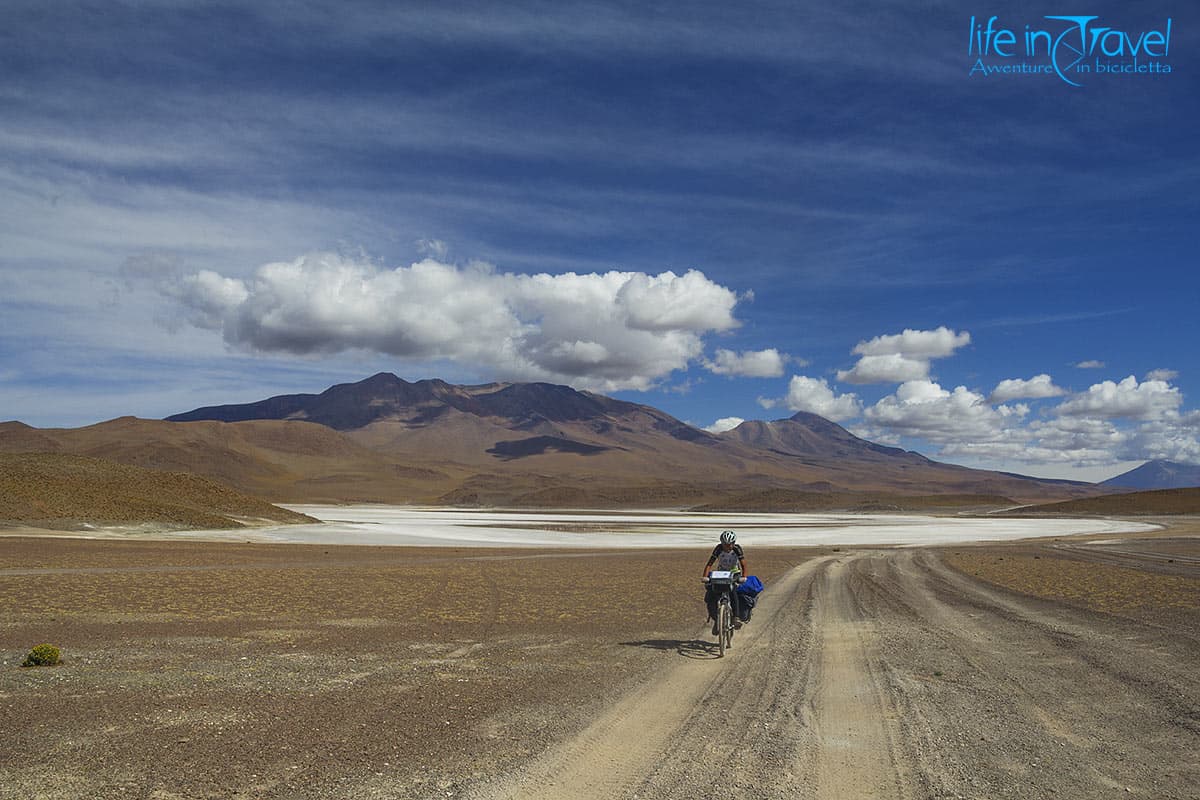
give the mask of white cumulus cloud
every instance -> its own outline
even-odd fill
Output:
[[[872,424],[904,436],[921,438],[939,445],[952,444],[968,441],[993,441],[1001,438],[1005,430],[1029,411],[1023,406],[993,408],[982,395],[960,386],[949,392],[934,381],[916,380],[903,383],[893,395],[885,397],[864,411],[864,417]]]
[[[1042,447],[1028,441],[1026,437],[1015,437],[1010,441],[978,442],[961,442],[944,446],[940,452],[941,456],[984,464],[991,464],[1015,462],[1027,465],[1068,465],[1074,467],[1091,467],[1111,464],[1115,462],[1111,451],[1102,449],[1063,449]]]
[[[630,328],[648,331],[670,331],[687,330],[694,331],[725,330],[738,326],[731,313],[738,299],[732,291],[711,281],[702,273],[692,270],[681,276],[669,271],[656,275],[641,273],[607,273],[620,276],[620,286],[615,296],[608,301],[614,304]],[[539,275],[535,278],[549,278],[551,283],[562,276]]]
[[[913,358],[933,359],[949,356],[956,350],[970,343],[971,339],[969,332],[955,332],[944,326],[928,331],[906,329],[900,334],[878,336],[868,341],[860,341],[851,352],[858,355],[873,356],[898,354]]]
[[[1060,417],[1047,420],[1036,420],[1030,424],[1028,433],[1041,460],[1080,463],[1100,463],[1105,459],[1115,461],[1114,454],[1126,444],[1127,433],[1113,424],[1110,420],[1084,417]]]
[[[238,280],[224,277],[210,270],[205,270],[182,278],[176,283],[169,285],[169,293],[178,300],[189,310],[193,324],[203,327],[215,327],[220,325],[226,309],[239,305],[248,299],[249,293],[244,283]]]
[[[1185,414],[1142,423],[1127,436],[1119,455],[1132,459],[1161,459],[1190,464],[1200,464],[1200,411],[1192,411]]]
[[[836,395],[825,379],[816,379],[805,376],[792,376],[788,393],[783,402],[793,411],[804,411],[818,415],[834,422],[838,422],[857,417],[862,413],[862,404],[854,393]]]
[[[1016,399],[1037,399],[1061,396],[1068,394],[1066,390],[1053,384],[1052,378],[1047,374],[1039,374],[1030,379],[1007,379],[1000,381],[991,394],[989,400],[994,403],[1001,403]]]
[[[1183,411],[1183,393],[1171,383],[1179,373],[1166,368],[1149,371],[1141,383],[1132,375],[1121,381],[1103,381],[1075,394],[1057,385],[1049,374],[1002,380],[986,395],[962,386],[947,390],[930,377],[930,360],[947,356],[971,341],[968,334],[943,327],[930,331],[907,331],[859,342],[853,351],[860,358],[852,369],[837,372],[837,379],[856,384],[899,382],[895,392],[866,407],[853,395],[836,395],[826,382],[797,376],[787,398],[758,400],[765,408],[784,404],[839,420],[839,412],[851,418],[851,402],[860,416],[853,432],[873,441],[915,448],[933,457],[979,466],[1041,473],[1040,466],[1057,475],[1080,475],[1114,465],[1159,458],[1191,463],[1200,462],[1200,410]],[[1034,417],[1026,401],[1049,398],[1063,398],[1049,413]],[[1078,368],[1103,368],[1101,361],[1075,363]]]
[[[713,373],[720,375],[754,377],[778,377],[783,375],[786,358],[773,348],[760,351],[747,351],[740,354],[726,349],[717,350],[714,358],[704,364]]]
[[[498,377],[571,383],[604,391],[647,388],[702,356],[705,333],[730,330],[739,324],[732,314],[739,297],[698,272],[649,274],[617,271],[587,274],[531,275],[499,272],[489,264],[475,263],[462,268],[429,258],[409,266],[391,269],[329,253],[314,253],[292,261],[265,264],[249,279],[228,278],[207,270],[180,280],[167,291],[189,311],[193,324],[220,331],[229,345],[250,350],[304,354],[331,354],[351,350],[365,350],[416,360],[446,360],[490,368]]]
[[[928,376],[930,365],[928,360],[908,358],[899,354],[863,356],[851,370],[838,370],[837,377],[839,381],[855,384],[898,383],[922,379]]]
[[[1107,420],[1063,417],[1046,420],[1035,420],[1026,425],[1019,424],[1027,409],[1018,407],[1011,410],[1000,426],[989,430],[983,427],[984,436],[975,438],[965,435],[961,439],[943,442],[937,454],[941,457],[983,466],[1005,464],[1010,465],[1002,468],[1024,471],[1023,467],[1056,467],[1086,468],[1114,464],[1120,460],[1118,456],[1128,445],[1129,435]],[[1001,413],[1005,406],[996,409]]]
[[[1092,385],[1086,392],[1078,393],[1062,403],[1056,409],[1059,414],[1065,415],[1107,418],[1156,419],[1177,411],[1183,399],[1178,389],[1161,380],[1150,380],[1140,383],[1131,375],[1118,383],[1108,380]]]
[[[717,420],[703,429],[709,432],[717,434],[732,430],[742,424],[745,420],[738,417],[725,417]]]
[[[860,357],[854,368],[837,372],[838,380],[854,384],[900,383],[928,378],[931,359],[948,357],[958,349],[970,343],[971,339],[969,332],[956,332],[943,326],[933,330],[905,329],[901,334],[883,335],[860,342],[851,351]]]
[[[902,443],[902,437],[897,433],[873,425],[859,424],[846,428],[854,435],[871,442],[896,447],[900,447]]]
[[[1075,368],[1086,369],[1098,369],[1103,368],[1106,366],[1105,362],[1098,360],[1085,360],[1075,364]]]

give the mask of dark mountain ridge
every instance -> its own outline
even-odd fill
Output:
[[[287,420],[305,420],[338,430],[350,430],[363,427],[378,419],[403,413],[420,416],[421,409],[469,404],[469,397],[449,384],[437,379],[409,383],[389,373],[380,373],[360,382],[336,385],[318,394],[302,394],[280,395],[252,403],[201,407],[188,412],[167,417],[166,421],[179,422],[210,420],[228,422],[268,419]]]
[[[721,436],[760,449],[769,450],[783,455],[823,459],[834,458],[864,458],[868,460],[904,461],[919,464],[935,463],[917,453],[873,443],[856,436],[839,425],[813,413],[799,412],[789,418],[772,421],[747,421]]]
[[[914,452],[872,443],[817,415],[803,412],[776,421],[749,421],[719,436],[689,425],[656,408],[548,383],[496,383],[462,387],[434,379],[411,383],[387,372],[359,382],[336,385],[319,394],[282,395],[255,403],[201,408],[167,418],[169,422],[214,421],[238,423],[267,420],[304,421],[337,430],[357,445],[384,458],[427,469],[474,473],[445,496],[452,501],[500,502],[520,485],[518,499],[532,497],[722,497],[748,490],[830,492],[864,491],[916,495],[945,494],[1060,498],[1095,493],[1090,484],[1067,484],[941,464]]]
[[[427,379],[411,383],[385,371],[359,382],[336,385],[319,394],[297,394],[276,396],[254,403],[205,407],[167,417],[166,421],[179,422],[205,420],[229,422],[266,419],[298,419],[313,422],[342,431],[355,430],[382,420],[397,420],[412,425],[429,424],[450,409],[481,417],[504,419],[518,429],[544,422],[582,422],[642,414],[654,419],[656,428],[668,431],[690,427],[656,409],[558,385],[543,383],[497,383],[472,386],[451,385],[439,379]]]
[[[1152,460],[1132,470],[1102,482],[1101,486],[1146,490],[1200,487],[1200,465],[1185,464],[1166,460]]]

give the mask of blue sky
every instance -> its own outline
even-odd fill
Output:
[[[40,426],[78,426],[125,414],[156,418],[205,404],[249,401],[392,371],[410,380],[553,380],[651,404],[702,427],[816,411],[873,440],[902,445],[942,460],[1048,476],[1107,477],[1153,457],[1200,462],[1197,243],[1200,215],[1199,27],[1187,4],[1095,2],[1067,9],[1053,3],[872,2],[840,3],[307,3],[7,3],[0,46],[0,417]],[[1166,56],[1138,55],[1171,73],[1087,74],[971,74],[970,17],[1002,29],[1068,31],[1061,13],[1097,16],[1088,24],[1138,36],[1172,27]],[[1083,63],[1134,64],[1133,56],[1093,54]],[[988,66],[1050,60],[987,54]]]

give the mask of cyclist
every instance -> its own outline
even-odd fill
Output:
[[[736,543],[736,534],[730,530],[724,530],[720,536],[720,542],[714,549],[704,569],[704,578],[707,579],[715,564],[717,569],[731,571],[744,576],[747,570],[742,547]],[[717,604],[721,591],[710,585],[706,589],[705,600],[709,616],[713,623],[712,635],[718,635],[717,622]],[[734,598],[735,626],[740,627],[740,607],[740,602],[735,591]]]

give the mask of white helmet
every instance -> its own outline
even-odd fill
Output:
[[[734,532],[730,530],[724,530],[719,537],[722,544],[733,544],[736,540],[736,536]]]

